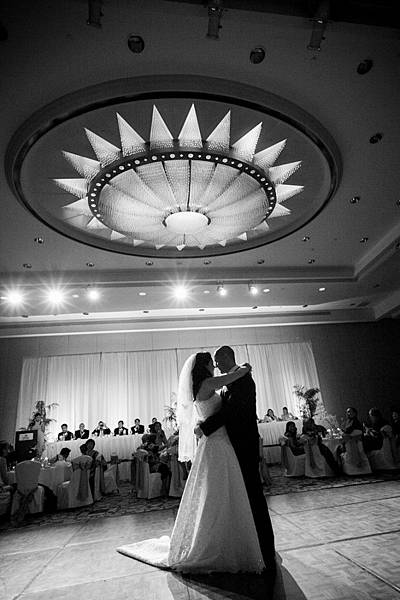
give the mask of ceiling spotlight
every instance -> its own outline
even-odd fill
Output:
[[[360,239],[360,243],[365,243],[367,242],[369,238],[367,237],[363,237]]]
[[[24,298],[22,293],[21,292],[17,290],[13,290],[6,294],[5,299],[7,302],[13,305],[17,305],[22,304]]]
[[[148,294],[146,293],[147,292],[142,291],[138,292],[138,295],[141,296],[145,296]]]
[[[375,134],[369,139],[369,141],[371,144],[375,144],[382,140],[383,136],[383,134],[379,132]]]
[[[28,263],[25,263],[21,266],[24,266],[22,267],[26,269],[30,269],[32,268],[32,264]]]
[[[127,43],[130,50],[134,53],[141,53],[144,49],[145,45],[144,41],[142,37],[138,35],[131,34],[128,38]]]
[[[146,266],[153,266],[154,262],[153,264],[153,261],[149,260],[145,262]]]
[[[356,204],[360,201],[360,197],[358,196],[354,196],[350,199],[350,203],[352,204]]]
[[[312,258],[308,260],[308,264],[314,264],[315,263],[315,259]]]
[[[357,67],[357,73],[361,75],[363,75],[367,73],[371,70],[373,65],[373,61],[370,59],[366,59],[359,63]]]
[[[320,287],[318,291],[321,292],[327,291],[326,290],[326,288],[324,287]]]
[[[103,17],[102,8],[103,0],[88,0],[88,18],[86,22],[88,26],[92,26],[97,28],[101,28],[101,18]]]
[[[173,294],[176,299],[182,300],[188,297],[189,291],[187,287],[183,285],[176,285],[173,290]]]
[[[99,299],[100,297],[100,292],[96,289],[88,289],[87,294],[87,296],[89,299],[94,301]]]
[[[64,296],[63,292],[59,289],[54,288],[47,291],[46,296],[47,296],[47,300],[52,304],[60,304],[64,300]]]
[[[257,262],[257,264],[261,264],[260,265],[265,263],[265,260],[263,259],[258,259]]]
[[[308,304],[305,304],[301,306],[304,308],[308,307]]]
[[[43,244],[44,242],[44,238],[42,237],[36,237],[35,239],[34,237],[34,242],[38,244]]]
[[[208,260],[204,260],[203,263],[205,265],[210,265],[212,261],[207,259]]]
[[[310,240],[310,236],[304,236],[302,239],[303,242],[306,242]]]
[[[223,0],[208,0],[208,29],[206,37],[217,40],[219,37],[219,30],[222,28],[221,21],[223,10],[222,8]]]
[[[265,288],[261,291],[263,291],[263,293],[269,293],[270,291],[270,289],[269,288]]]
[[[317,4],[315,12],[311,20],[313,23],[313,28],[310,41],[307,47],[308,50],[317,51],[321,51],[321,42],[325,39],[324,35],[326,27],[328,23],[329,15],[329,0],[320,0]]]
[[[256,295],[258,294],[258,290],[257,286],[253,283],[249,283],[248,286],[249,291],[251,295]]]
[[[87,267],[92,268],[96,265],[92,262],[87,262],[86,265]]]
[[[226,296],[227,294],[227,290],[225,289],[223,284],[219,284],[217,287],[217,293],[221,296]]]
[[[258,46],[258,47],[253,48],[250,53],[250,62],[253,64],[258,64],[262,62],[264,60],[265,56],[265,50],[262,46]]]

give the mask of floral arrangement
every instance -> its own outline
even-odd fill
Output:
[[[306,389],[304,385],[297,384],[293,386],[294,388],[294,393],[297,397],[299,405],[299,410],[301,415],[303,419],[307,419],[314,416],[317,408],[318,403],[320,400],[317,395],[320,393],[320,389],[315,387]]]
[[[51,418],[47,417],[46,413],[46,409],[49,411],[55,407],[60,405],[57,403],[53,403],[46,406],[43,400],[36,403],[35,409],[32,414],[32,416],[28,424],[28,428],[32,428],[39,419],[40,416],[40,424],[44,433],[47,426],[52,422],[56,422],[56,419]]]
[[[319,411],[318,418],[319,424],[325,427],[326,430],[329,437],[333,437],[337,436],[341,434],[341,429],[343,428],[343,424],[340,425],[336,416],[331,414],[326,411],[325,407],[321,407]]]
[[[176,416],[177,404],[176,393],[172,392],[170,396],[170,405],[166,405],[164,408],[165,415],[163,420],[167,427],[173,429],[177,429],[177,421]]]

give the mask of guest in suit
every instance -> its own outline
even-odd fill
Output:
[[[150,434],[155,433],[155,425],[158,423],[161,427],[161,424],[156,417],[153,417],[152,419],[152,423],[148,425],[148,429]]]
[[[86,449],[85,449],[84,453],[91,457],[92,461],[90,469],[89,482],[93,497],[94,496],[95,478],[95,474],[96,468],[99,464],[103,472],[104,471],[107,470],[107,464],[102,454],[95,450],[95,442],[93,439],[89,439],[84,445]],[[82,444],[81,450],[83,446]]]
[[[88,439],[89,437],[89,430],[87,429],[85,429],[85,425],[84,423],[80,423],[79,425],[79,429],[75,431],[75,439]]]
[[[114,436],[117,436],[128,435],[128,430],[125,426],[124,428],[124,423],[121,419],[119,422],[118,420],[118,427],[114,429]]]
[[[61,431],[58,435],[58,441],[69,441],[74,439],[74,434],[73,436],[72,432],[68,431],[68,425],[65,423],[61,425]]]
[[[140,419],[136,418],[134,422],[134,426],[131,427],[131,433],[134,434],[143,434],[144,432],[144,426],[140,424]]]
[[[103,421],[99,421],[99,422],[96,428],[92,431],[92,435],[99,437],[112,434],[111,433],[111,431]]]
[[[282,410],[282,414],[280,418],[281,421],[289,421],[297,419],[293,414],[289,412],[287,407],[283,407]]]

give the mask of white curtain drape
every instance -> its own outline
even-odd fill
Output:
[[[16,428],[25,427],[38,400],[43,400],[46,405],[59,404],[48,411],[48,416],[56,420],[49,426],[49,439],[58,433],[62,423],[67,423],[70,430],[74,431],[82,421],[91,431],[101,419],[112,429],[116,427],[118,420],[123,420],[126,427],[132,427],[135,418],[139,418],[146,427],[154,416],[163,421],[165,406],[173,404],[180,370],[187,357],[194,352],[205,351],[215,352],[216,348],[199,348],[59,356],[24,359],[20,387]],[[257,387],[257,405],[258,415],[261,419],[269,407],[278,415],[282,414],[282,406],[287,406],[290,412],[297,412],[298,408],[293,390],[295,384],[320,387],[310,342],[297,343],[232,346],[235,352],[237,363],[248,362],[253,365],[253,374]]]

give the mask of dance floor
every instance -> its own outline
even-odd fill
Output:
[[[169,534],[173,525],[176,508],[118,516],[111,516],[80,521],[3,530],[0,537],[0,600],[64,600],[78,597],[120,600],[220,600],[224,599],[281,600],[400,600],[400,486],[398,481],[385,481],[358,485],[272,495],[268,500],[276,537],[279,567],[274,589],[268,577],[249,575],[222,575],[183,577],[145,565],[117,553],[115,547],[137,540]]]

